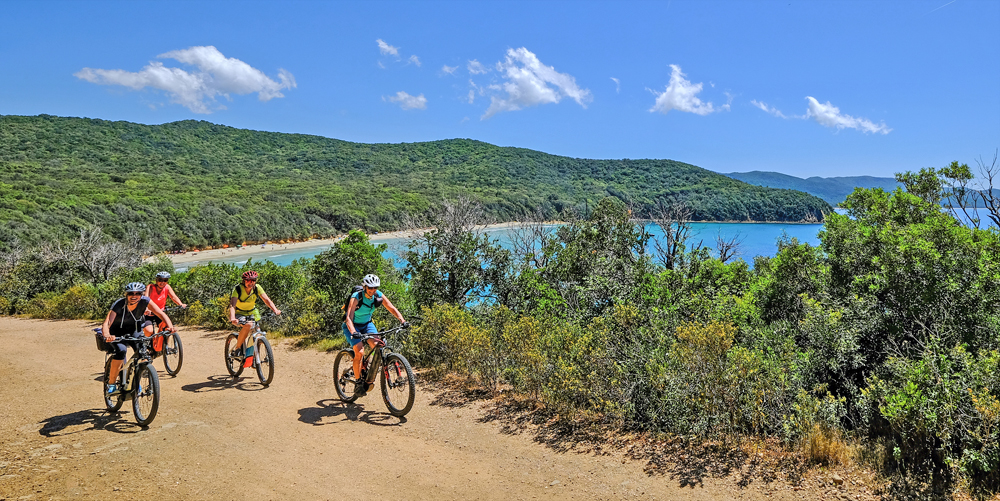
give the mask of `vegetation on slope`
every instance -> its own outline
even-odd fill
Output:
[[[889,193],[903,184],[893,178],[866,176],[853,176],[831,177],[827,178],[815,176],[805,179],[776,172],[756,171],[738,173],[729,173],[724,175],[754,185],[782,189],[796,190],[808,193],[823,199],[832,205],[840,205],[857,188],[881,188]]]
[[[668,160],[591,160],[562,157],[525,149],[501,147],[465,139],[406,144],[360,144],[315,136],[242,130],[199,121],[185,121],[155,126],[43,115],[38,117],[0,116],[0,246],[6,246],[16,238],[28,243],[75,236],[82,227],[101,226],[119,239],[132,230],[153,239],[156,247],[172,249],[336,234],[353,228],[380,231],[399,228],[405,216],[419,220],[441,201],[463,195],[481,202],[495,219],[514,220],[536,212],[553,219],[567,212],[587,214],[596,202],[610,195],[628,203],[641,217],[660,201],[685,202],[695,220],[817,221],[832,210],[828,204],[805,193],[751,186],[689,164]]]
[[[886,493],[900,499],[938,499],[958,487],[986,499],[1000,490],[1000,231],[964,226],[939,206],[950,168],[901,175],[906,191],[856,190],[845,203],[847,214],[830,214],[817,247],[785,238],[773,258],[726,262],[712,258],[704,247],[683,248],[668,262],[647,252],[649,235],[619,200],[609,197],[597,203],[587,217],[553,229],[530,228],[507,249],[474,228],[480,213],[468,203],[435,213],[433,229],[410,242],[404,271],[397,270],[360,231],[354,231],[327,251],[284,268],[268,263],[199,266],[170,278],[180,297],[191,304],[186,321],[224,329],[226,296],[245,268],[257,269],[270,296],[285,312],[282,333],[312,339],[329,348],[345,346],[340,324],[342,300],[364,273],[379,273],[385,294],[417,325],[401,350],[426,373],[460,373],[484,391],[507,395],[570,429],[597,422],[615,429],[711,440],[730,467],[740,458],[726,449],[727,437],[754,436],[785,446],[805,462],[828,464],[853,460],[841,437],[862,442],[854,458],[892,478]],[[102,318],[127,281],[149,281],[155,272],[171,266],[169,260],[106,272],[71,254],[40,251],[0,254],[0,308],[12,313],[48,318]],[[379,328],[393,326],[384,308],[374,314]],[[756,455],[744,465],[759,472]],[[80,252],[110,243],[77,246]]]

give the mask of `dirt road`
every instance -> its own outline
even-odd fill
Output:
[[[26,320],[0,316],[0,499],[97,499],[117,495],[161,499],[366,499],[626,499],[800,499],[805,492],[755,487],[740,490],[733,481],[706,478],[700,487],[681,487],[676,480],[643,474],[643,465],[617,456],[596,456],[573,452],[557,453],[526,436],[503,434],[498,424],[482,422],[477,404],[458,408],[432,405],[434,397],[426,387],[418,387],[417,402],[405,420],[388,415],[377,391],[351,405],[337,401],[331,375],[333,354],[291,349],[284,343],[275,343],[275,381],[267,389],[258,384],[252,370],[236,381],[227,376],[222,359],[224,332],[183,330],[185,358],[180,375],[171,378],[157,359],[162,391],[159,413],[147,430],[135,425],[128,402],[116,416],[104,410],[100,378],[104,355],[96,350],[90,322]]]

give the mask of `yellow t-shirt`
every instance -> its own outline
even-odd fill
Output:
[[[246,293],[246,291],[242,284],[237,284],[230,296],[237,299],[235,306],[237,313],[244,314],[248,314],[252,312],[256,309],[256,300],[260,295],[264,294],[264,290],[259,284],[255,284],[254,288],[250,293]]]

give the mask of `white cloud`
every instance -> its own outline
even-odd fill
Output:
[[[426,109],[427,100],[422,93],[418,96],[413,96],[403,91],[399,91],[396,95],[388,98],[389,102],[398,103],[403,110],[418,109]]]
[[[589,90],[579,88],[571,75],[557,72],[553,67],[542,64],[535,54],[523,47],[519,49],[508,49],[505,62],[497,63],[497,67],[506,80],[501,88],[507,94],[505,98],[492,97],[490,106],[481,119],[488,118],[499,112],[513,111],[532,106],[549,103],[557,103],[564,97],[569,97],[585,108],[592,98]]]
[[[751,104],[768,113],[774,116],[781,118],[789,118],[788,116],[784,115],[781,111],[762,102],[756,100],[752,100]]]
[[[458,66],[451,66],[443,65],[442,70],[442,72],[452,75],[454,75],[455,72],[458,68]]]
[[[620,83],[619,79],[614,77],[610,77],[610,78],[616,85],[616,93],[619,93],[620,91]]]
[[[381,39],[377,39],[376,42],[382,55],[390,55],[398,57],[399,55],[398,47],[392,46],[385,42]]]
[[[468,61],[467,68],[470,74],[484,74],[489,71],[484,65],[477,60],[473,59],[473,60]]]
[[[167,52],[156,57],[173,60],[196,67],[197,71],[190,72],[180,68],[164,66],[162,62],[154,61],[138,72],[84,68],[73,75],[83,80],[102,85],[121,85],[137,91],[147,87],[165,91],[172,101],[186,107],[196,113],[210,114],[214,109],[225,109],[225,106],[213,106],[218,95],[229,99],[231,94],[243,95],[257,93],[259,101],[266,101],[284,96],[281,90],[295,88],[297,84],[292,74],[283,69],[279,70],[278,81],[272,80],[261,71],[235,58],[227,58],[213,46],[197,46],[186,49]]]
[[[888,134],[892,129],[887,127],[884,123],[876,124],[865,118],[857,118],[847,115],[841,114],[839,108],[832,105],[829,101],[824,104],[819,103],[815,98],[808,96],[806,98],[809,102],[806,116],[815,119],[817,123],[827,127],[834,127],[838,129],[850,128],[860,130],[866,133],[875,133]]]
[[[421,62],[417,55],[412,55],[408,58],[408,62],[414,64],[419,67],[421,66]]]
[[[685,79],[680,67],[676,65],[670,65],[672,72],[669,84],[663,93],[652,92],[657,96],[654,106],[648,111],[666,114],[671,110],[694,113],[702,116],[719,111],[727,111],[731,108],[728,103],[716,108],[711,102],[703,103],[696,95],[702,91],[703,83],[693,84]]]
[[[474,103],[475,95],[475,90],[471,89],[468,92],[468,101],[469,105]]]

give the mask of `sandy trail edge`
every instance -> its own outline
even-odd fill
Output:
[[[130,499],[240,499],[252,497],[271,499],[317,499],[391,497],[395,499],[619,499],[801,499],[808,494],[779,483],[740,489],[731,480],[706,478],[699,487],[681,488],[675,479],[645,475],[642,464],[614,456],[596,456],[574,452],[558,453],[532,441],[531,436],[502,434],[498,424],[479,421],[482,412],[476,403],[457,408],[437,405],[428,387],[420,387],[414,409],[404,420],[388,416],[378,390],[351,405],[337,401],[330,374],[334,354],[291,349],[288,343],[275,342],[276,375],[272,386],[263,389],[251,372],[236,381],[226,376],[221,357],[224,333],[190,329],[182,331],[186,359],[177,378],[168,376],[157,359],[163,395],[158,415],[148,430],[135,426],[128,402],[118,416],[105,413],[98,376],[103,367],[103,355],[96,350],[90,322],[27,320],[0,316],[0,413],[0,499],[97,499],[124,492]],[[807,496],[818,500],[821,494],[814,491]]]

